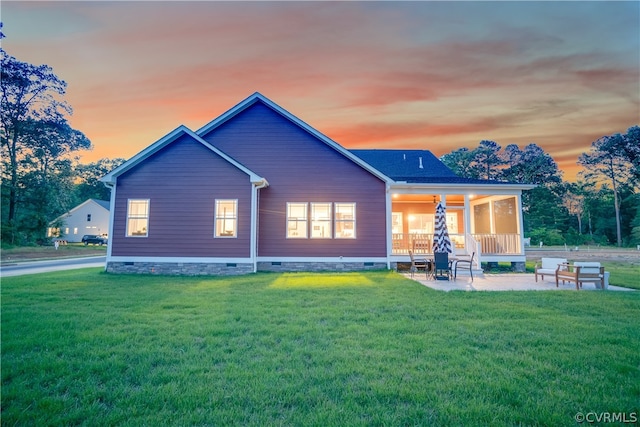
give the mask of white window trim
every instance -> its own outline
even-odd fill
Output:
[[[309,202],[286,202],[286,224],[285,235],[287,239],[309,239]],[[290,219],[289,215],[290,209],[289,210],[290,205],[305,205],[306,215],[306,219],[304,220],[306,225],[305,230],[307,235],[303,236],[289,236],[289,223],[294,219]],[[303,221],[296,218],[295,221]]]
[[[215,199],[214,204],[214,238],[221,238],[225,239],[230,238],[237,238],[238,230],[238,199]],[[234,213],[233,220],[235,223],[233,230],[234,234],[232,235],[218,235],[217,225],[219,217],[217,211],[219,202],[234,202]],[[232,220],[226,218],[224,220]]]
[[[150,220],[150,199],[140,199],[134,198],[136,199],[128,199],[127,208],[126,225],[125,236],[129,238],[146,238],[149,236]],[[135,217],[136,219],[140,219],[147,218],[147,227],[145,235],[134,235],[129,232],[129,220],[132,218],[130,214],[130,205],[132,201],[139,202],[143,201],[147,203],[147,215],[144,217]]]
[[[329,202],[310,202],[309,205],[308,214],[310,217],[309,225],[310,229],[308,233],[310,239],[329,239],[333,238],[333,228],[334,224],[333,209],[333,203]],[[320,205],[329,207],[329,215],[328,219],[324,220],[314,219],[314,205]],[[330,228],[329,232],[327,236],[313,236],[313,232],[314,222],[327,223]]]
[[[357,210],[357,206],[356,202],[334,202],[334,209],[333,213],[334,217],[334,237],[337,239],[357,239],[356,226]],[[353,205],[353,220],[337,220],[337,212],[336,205]],[[345,223],[348,222],[353,222],[353,236],[348,237],[338,236],[338,223]]]

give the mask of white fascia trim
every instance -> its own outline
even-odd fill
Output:
[[[204,135],[219,126],[258,101],[262,102],[292,122],[334,149],[358,165],[386,183],[391,183],[393,180],[344,148],[339,144],[306,123],[258,92],[256,92],[217,118],[202,127],[195,132],[199,135]]]
[[[163,148],[183,134],[187,129],[183,124],[135,155],[124,163],[100,179],[101,182],[115,184],[116,178],[123,173],[135,166],[143,160]]]
[[[257,262],[306,262],[310,263],[319,262],[327,262],[331,263],[340,262],[371,262],[388,263],[388,257],[257,257]]]
[[[422,184],[417,184],[397,183],[390,185],[390,192],[396,192],[422,194],[429,192],[452,193],[458,194],[462,193],[477,194],[480,192],[489,192],[493,194],[518,194],[524,190],[529,190],[537,187],[537,185],[531,184],[474,184],[470,183],[462,184],[458,183],[454,184],[445,184],[441,183],[433,184],[426,183]]]
[[[105,183],[114,184],[118,176],[137,165],[150,156],[184,135],[188,135],[221,157],[226,161],[248,175],[252,183],[261,183],[266,182],[266,180],[246,167],[205,141],[197,134],[192,131],[182,124],[174,130],[146,148],[124,163],[100,179],[100,181]]]
[[[250,257],[242,258],[227,258],[219,257],[221,258],[211,257],[156,257],[134,256],[111,256],[107,258],[106,262],[133,262],[164,263],[241,263],[250,264],[254,261]]]

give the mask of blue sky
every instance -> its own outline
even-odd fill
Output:
[[[6,36],[1,47],[21,61],[52,66],[55,73],[69,84],[66,98],[75,110],[70,123],[91,138],[95,149],[82,155],[84,163],[104,157],[130,157],[181,124],[196,130],[257,90],[347,148],[397,148],[428,149],[439,156],[461,147],[476,147],[483,138],[505,145],[536,143],[553,156],[570,180],[575,176],[577,157],[601,136],[624,131],[640,121],[640,2],[123,2],[3,2],[0,10]]]

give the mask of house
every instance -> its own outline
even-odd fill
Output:
[[[85,234],[106,235],[109,231],[110,211],[110,202],[96,199],[89,199],[50,222],[47,231],[47,236],[66,240],[68,242],[80,242]]]
[[[180,126],[102,178],[111,189],[111,224],[106,271],[175,274],[241,274],[259,271],[353,270],[391,268],[409,259],[408,250],[430,253],[429,239],[433,234],[433,217],[437,201],[446,204],[448,225],[458,253],[475,251],[481,261],[508,261],[524,266],[525,257],[522,234],[521,191],[533,187],[529,185],[463,179],[458,177],[427,150],[348,150],[259,93],[255,93],[197,131]]]

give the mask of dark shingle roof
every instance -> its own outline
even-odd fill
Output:
[[[97,203],[101,206],[107,210],[110,210],[110,202],[108,201],[93,199],[92,200]]]
[[[397,182],[420,183],[497,184],[499,181],[464,178],[458,176],[428,150],[415,150],[355,149],[349,151]]]

